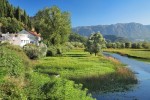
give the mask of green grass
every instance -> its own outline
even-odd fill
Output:
[[[130,57],[145,61],[149,61],[150,63],[150,50],[148,49],[107,49],[103,51],[112,52],[118,53],[122,55],[126,55]]]
[[[92,56],[87,52],[85,52],[81,49],[76,49],[78,50],[73,50],[70,52],[63,54],[63,56],[61,57],[48,57],[41,59],[34,69],[38,72],[43,74],[47,74],[51,77],[52,76],[56,76],[58,75],[63,78],[75,81],[77,83],[82,83],[84,87],[85,87],[92,91],[102,91],[117,90],[126,86],[124,85],[133,84],[137,82],[137,81],[132,73],[132,72],[125,68],[123,66],[120,62],[114,59],[110,58],[106,58],[102,56],[96,56],[92,55]],[[121,69],[121,73],[120,71]]]

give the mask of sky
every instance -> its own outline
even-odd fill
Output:
[[[140,23],[146,25],[150,25],[150,0],[8,0],[11,4],[17,7],[18,6],[22,9],[26,10],[26,12],[30,15],[28,16],[33,16],[40,10],[45,8],[46,7],[52,7],[53,5],[57,6],[63,11],[68,11],[71,15],[72,28],[73,27],[82,26],[101,25],[107,25],[119,23],[126,23],[133,22]]]

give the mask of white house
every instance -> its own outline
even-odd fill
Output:
[[[3,34],[1,35],[0,40],[1,41],[3,42],[6,41],[10,42],[11,44],[18,45],[22,47],[27,44],[30,43],[32,43],[36,45],[39,45],[39,41],[41,41],[41,39],[40,34],[35,33],[37,32],[29,31],[29,32],[25,30],[23,30],[15,34],[8,34],[10,33]]]

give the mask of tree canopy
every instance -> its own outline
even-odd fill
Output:
[[[89,51],[91,53],[89,54],[95,53],[95,57],[97,54],[97,53],[101,52],[102,48],[106,47],[105,46],[106,41],[105,40],[100,32],[96,32],[98,33],[93,33],[88,39],[86,46],[86,51]]]
[[[19,30],[20,32],[20,29],[23,29],[19,27],[23,27],[25,29],[30,30],[31,28],[31,23],[30,18],[26,13],[26,11],[21,9],[18,7],[17,8],[12,6],[7,0],[0,0],[0,22],[2,25],[1,24],[2,29],[1,31],[5,33],[6,32],[17,32]],[[14,29],[11,27],[14,27],[18,29]],[[18,25],[15,25],[16,24]]]
[[[71,33],[71,29],[70,14],[67,12],[62,12],[58,7],[54,6],[50,8],[46,8],[38,12],[34,18],[34,26],[36,31],[41,33],[41,34],[43,38],[49,46],[50,45],[57,45],[65,43],[68,39],[69,34]]]

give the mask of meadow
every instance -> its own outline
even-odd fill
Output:
[[[144,61],[146,61],[150,62],[150,50],[148,49],[106,49],[103,51],[117,53],[123,55],[134,58]]]
[[[83,88],[87,88],[90,91],[118,91],[122,90],[127,89],[127,85],[137,83],[137,81],[133,73],[117,60],[113,58],[109,57],[99,56],[90,55],[88,52],[84,52],[84,50],[82,49],[77,49],[73,50],[70,50],[72,51],[63,54],[63,56],[57,57],[46,57],[42,59],[38,60],[38,64],[34,67],[34,71],[39,73],[49,75],[49,77],[60,77],[69,80],[74,81],[74,82],[79,84],[83,84]]]
[[[123,65],[117,60],[111,57],[105,57],[102,55],[97,56],[91,55],[87,52],[82,49],[75,49],[65,53],[63,55],[55,57],[45,57],[38,60],[30,60],[19,46],[14,46],[6,43],[1,45],[0,54],[1,52],[0,59],[0,98],[8,100],[36,100],[34,99],[42,100],[40,99],[55,100],[95,100],[90,93],[98,91],[98,92],[117,91],[123,91],[130,88],[128,85],[135,84],[137,83],[137,80],[132,72]]]

